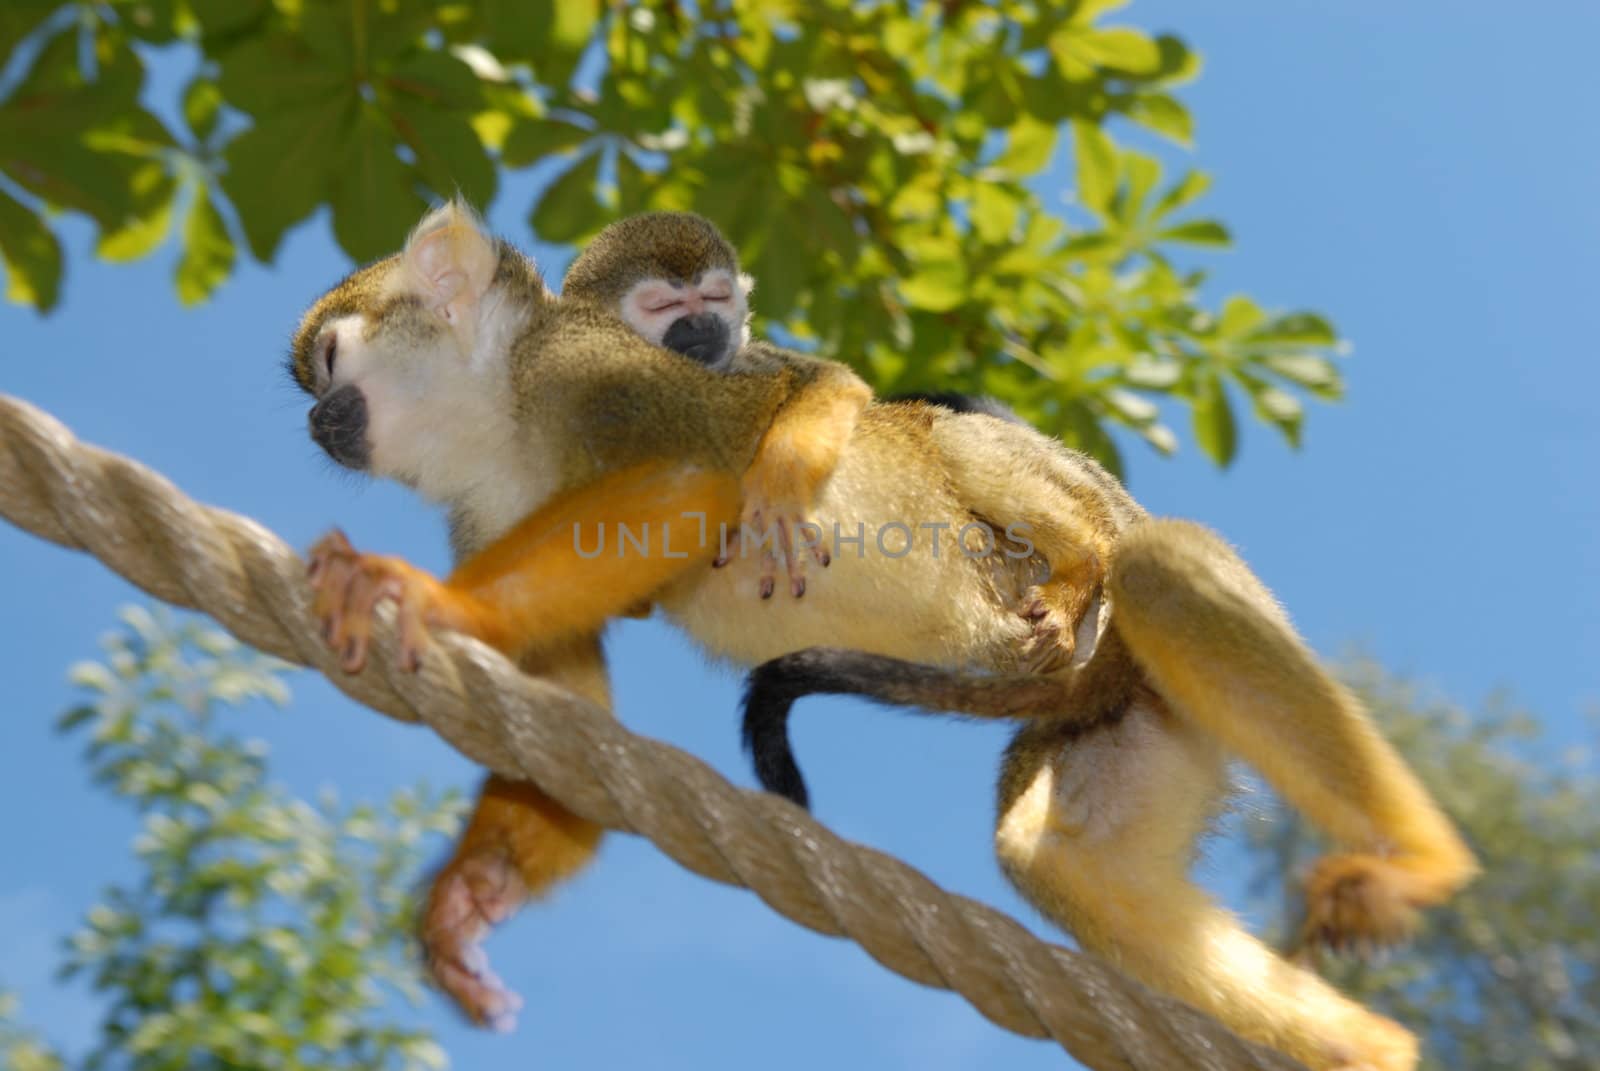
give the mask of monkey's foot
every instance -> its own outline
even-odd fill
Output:
[[[527,898],[526,886],[505,853],[478,853],[452,862],[436,877],[421,919],[420,934],[426,967],[436,983],[473,1023],[504,1033],[515,1028],[515,1014],[523,1003],[492,971],[481,943],[493,927],[509,918]]]
[[[1326,857],[1317,863],[1305,879],[1306,915],[1300,936],[1302,947],[1325,947],[1336,952],[1366,953],[1410,939],[1419,922],[1419,909],[1442,898],[1434,883],[1394,860],[1367,854],[1349,854]]]
[[[1312,1068],[1330,1071],[1415,1071],[1419,1057],[1417,1039],[1398,1023],[1385,1017],[1364,1011],[1358,1021],[1328,1024],[1338,1032],[1339,1040],[1330,1043],[1328,1052],[1315,1057],[1301,1057]]]
[[[376,607],[386,599],[397,603],[400,640],[399,665],[412,672],[419,668],[422,650],[428,640],[429,626],[448,620],[441,608],[448,603],[448,593],[437,579],[397,558],[357,553],[342,532],[334,529],[314,546],[309,556],[308,577],[315,593],[314,612],[322,624],[324,638],[341,656],[341,667],[348,673],[360,672],[366,665]]]
[[[749,547],[758,547],[762,553],[759,589],[761,599],[770,599],[775,592],[781,559],[787,575],[791,595],[797,598],[805,595],[807,558],[825,568],[832,563],[820,525],[807,519],[806,511],[800,503],[778,501],[747,493],[737,541],[723,548],[723,553],[713,563],[714,568],[726,565],[730,555],[741,554]]]
[[[1031,625],[1032,631],[1022,645],[1021,670],[1033,673],[1050,673],[1068,668],[1076,652],[1078,630],[1099,591],[1098,586],[1086,589],[1077,586],[1052,582],[1030,588],[1018,613]]]

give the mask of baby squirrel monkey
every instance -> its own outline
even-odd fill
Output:
[[[457,569],[443,582],[394,559],[358,554],[336,536],[313,552],[313,581],[330,640],[359,669],[376,601],[398,600],[403,660],[414,663],[431,628],[461,630],[493,644],[580,701],[609,702],[597,630],[606,618],[648,598],[714,654],[751,665],[824,644],[950,669],[1015,674],[1032,631],[1019,614],[1035,577],[1026,556],[964,554],[958,529],[979,519],[1002,522],[1049,500],[1056,525],[1109,542],[1103,611],[1084,620],[1100,631],[1044,689],[1014,698],[1010,714],[1030,715],[1006,757],[996,844],[1005,870],[1026,896],[1085,944],[1150,984],[1212,1012],[1239,1032],[1324,1069],[1413,1068],[1415,1040],[1253,939],[1187,879],[1190,848],[1223,791],[1223,747],[1245,758],[1352,852],[1329,857],[1312,877],[1311,910],[1329,942],[1401,934],[1416,908],[1441,901],[1472,875],[1472,856],[1351,697],[1321,672],[1264,589],[1226,545],[1196,525],[1150,519],[1100,467],[1023,426],[920,404],[868,404],[811,507],[824,532],[872,524],[876,533],[814,578],[802,600],[757,601],[763,566],[738,559],[712,571],[716,547],[670,540],[686,554],[581,554],[574,525],[677,525],[687,510],[714,523],[739,516],[741,478],[779,411],[804,385],[797,366],[720,374],[649,344],[597,303],[552,297],[532,265],[454,205],[426,219],[401,254],[357,272],[313,306],[295,339],[294,372],[313,395],[312,433],[337,461],[405,482],[450,507]],[[600,832],[527,785],[491,780],[453,858],[437,878],[422,927],[438,980],[479,1021],[503,1021],[515,1004],[482,965],[475,942],[489,925],[580,867],[592,854]],[[903,549],[886,549],[883,532],[899,523]],[[957,485],[987,491],[981,506],[961,499]]]
[[[804,596],[807,557],[825,567],[831,562],[823,540],[808,530],[810,508],[872,395],[868,386],[845,365],[749,344],[749,277],[741,273],[735,252],[713,225],[694,214],[665,212],[630,217],[606,227],[572,263],[563,285],[563,299],[590,303],[617,314],[644,339],[686,356],[715,372],[758,372],[784,366],[796,370],[803,385],[783,401],[742,480],[741,530],[772,535],[762,543],[761,598],[772,596],[779,555],[786,564],[791,595]]]

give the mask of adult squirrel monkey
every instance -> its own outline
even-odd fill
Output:
[[[1094,642],[1081,644],[1047,697],[1065,704],[1026,721],[1007,762],[997,843],[1005,869],[1031,899],[1089,946],[1151,983],[1212,1012],[1242,1034],[1285,1050],[1318,1069],[1414,1067],[1412,1037],[1256,942],[1186,879],[1188,849],[1220,794],[1223,745],[1254,762],[1308,814],[1356,851],[1324,863],[1327,880],[1316,886],[1328,940],[1395,934],[1415,907],[1440,900],[1472,874],[1472,856],[1352,700],[1320,673],[1256,580],[1216,537],[1179,522],[1151,521],[1103,469],[1022,425],[921,404],[867,404],[809,507],[821,530],[833,533],[831,568],[810,578],[804,599],[760,600],[764,564],[737,555],[716,571],[717,545],[692,540],[694,513],[713,525],[739,517],[742,481],[762,439],[810,382],[794,361],[720,373],[646,342],[604,303],[551,295],[528,260],[485,235],[471,214],[454,205],[426,218],[401,254],[357,272],[313,306],[295,339],[293,370],[313,395],[312,433],[338,461],[405,482],[449,507],[458,568],[443,582],[395,559],[358,554],[336,535],[313,551],[312,578],[330,642],[360,668],[376,601],[398,601],[402,660],[415,665],[431,628],[465,631],[518,658],[521,665],[598,704],[608,702],[598,631],[606,618],[650,599],[714,654],[750,665],[823,644],[940,667],[1016,674],[1036,631],[1022,611],[1038,588],[1037,560],[1003,539],[975,554],[970,530],[1044,512],[1068,563],[1087,542],[1111,571]],[[515,1004],[482,965],[477,937],[521,902],[576,870],[592,853],[600,832],[527,785],[491,780],[453,858],[436,880],[422,929],[436,978],[478,1021],[504,1021]],[[655,553],[587,553],[595,531],[655,530]],[[966,501],[956,488],[980,489],[982,501]]]

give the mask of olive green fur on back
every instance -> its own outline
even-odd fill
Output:
[[[562,301],[543,309],[514,347],[511,357],[512,392],[524,423],[556,429],[570,456],[563,482],[569,486],[604,471],[655,458],[672,458],[740,474],[749,464],[763,433],[802,375],[792,368],[726,373],[713,372],[687,358],[646,341],[600,305]]]

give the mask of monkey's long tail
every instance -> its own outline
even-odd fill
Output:
[[[882,704],[917,708],[929,712],[989,719],[1018,719],[1061,710],[1065,687],[1059,678],[1041,675],[984,675],[952,670],[854,650],[816,647],[800,651],[762,663],[747,678],[743,702],[742,737],[763,788],[809,807],[809,795],[788,737],[788,718],[796,699],[813,694],[858,695]]]

